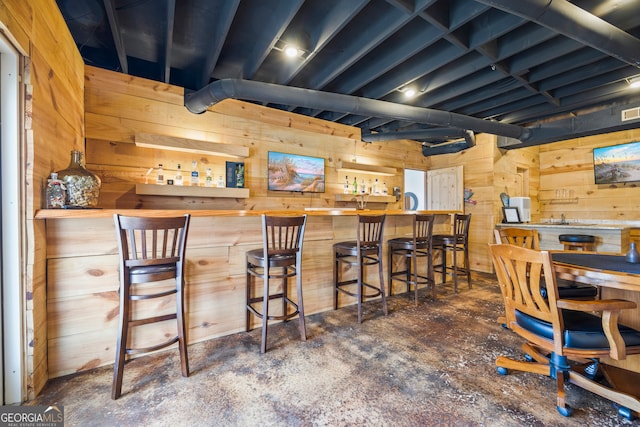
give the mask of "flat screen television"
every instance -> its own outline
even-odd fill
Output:
[[[315,157],[277,152],[270,151],[268,154],[268,190],[275,191],[303,192],[312,193],[325,193],[325,171],[324,158]]]
[[[595,184],[601,184],[622,183],[640,181],[640,141],[616,145],[596,148],[593,149],[594,166]]]

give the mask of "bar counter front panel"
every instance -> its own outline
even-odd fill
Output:
[[[115,210],[78,211],[42,210],[35,217],[46,221],[47,250],[47,303],[48,365],[50,377],[56,377],[113,363],[117,331],[119,300],[118,252],[112,214],[117,212],[126,215],[176,216],[188,212],[192,214],[186,253],[186,299],[188,342],[193,343],[243,331],[245,327],[245,252],[262,246],[260,211],[161,211]],[[333,266],[332,245],[336,242],[355,238],[357,214],[387,214],[383,241],[412,234],[412,211],[328,211],[266,212],[270,214],[308,214],[303,250],[303,267],[302,271],[305,311],[307,315],[333,309]],[[132,335],[134,345],[151,343],[159,334],[175,334],[175,322],[147,326],[149,333]],[[139,304],[134,315],[152,312],[159,314],[172,308],[175,299],[169,297],[156,301],[145,301]],[[432,211],[438,214],[435,233],[449,230],[450,216],[448,211]],[[340,299],[340,305],[355,304],[355,299]],[[387,275],[386,248],[385,243],[385,283]],[[370,271],[368,275],[377,281],[376,272]],[[397,282],[395,292],[403,292]]]

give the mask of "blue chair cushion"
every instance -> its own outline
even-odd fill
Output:
[[[580,349],[606,349],[610,347],[607,339],[602,328],[602,322],[601,318],[592,314],[578,311],[568,310],[563,310],[563,317],[565,326],[564,339],[565,347]],[[553,340],[553,328],[551,323],[543,321],[516,310],[516,322],[523,328],[537,335]],[[631,328],[623,325],[619,325],[619,329],[626,346],[640,346],[640,331]]]

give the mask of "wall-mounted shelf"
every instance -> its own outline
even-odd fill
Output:
[[[193,186],[159,185],[155,184],[136,184],[136,194],[141,195],[172,196],[199,197],[226,198],[249,198],[250,192],[248,188],[224,188]]]
[[[374,165],[363,164],[352,162],[342,161],[338,161],[336,165],[336,170],[340,172],[361,173],[378,175],[385,176],[394,176],[398,173],[396,168]]]
[[[395,203],[396,201],[395,196],[389,195],[374,195],[364,194],[366,195],[358,194],[335,194],[335,200],[341,202],[350,202],[359,201],[366,198],[365,202],[380,203]]]
[[[550,204],[576,204],[580,201],[579,200],[576,196],[576,198],[570,198],[552,199],[550,200]]]
[[[182,138],[163,135],[151,134],[139,132],[135,134],[135,145],[140,147],[194,153],[205,154],[223,157],[240,158],[245,158],[249,156],[249,149],[248,147],[217,143],[208,141],[196,140]]]

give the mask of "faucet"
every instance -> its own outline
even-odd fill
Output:
[[[563,212],[561,215],[561,219],[560,224],[564,224],[562,225],[568,224],[568,222],[565,217],[565,215]]]

